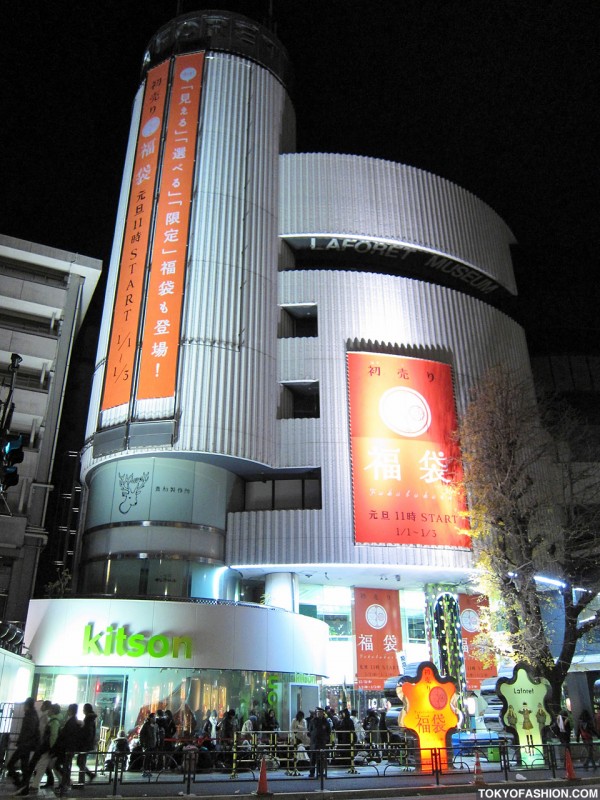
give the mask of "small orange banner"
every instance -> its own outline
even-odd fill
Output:
[[[450,366],[439,362],[389,355],[354,352],[347,354],[350,431],[354,511],[355,541],[361,543],[384,543],[470,547],[465,497],[460,485],[462,470],[459,447],[454,438],[457,426]]]
[[[123,242],[110,339],[108,350],[103,395],[101,406],[102,411],[129,403],[133,378],[138,328],[140,318],[154,195],[157,178],[160,143],[168,81],[169,62],[165,61],[148,72],[142,108]]]
[[[174,64],[165,147],[156,216],[156,222],[142,343],[137,399],[166,398],[174,396],[176,379],[189,226],[204,58],[203,52],[176,57]]]
[[[476,690],[480,688],[483,680],[497,676],[497,670],[495,665],[486,667],[478,657],[478,651],[474,644],[475,638],[480,631],[480,620],[479,616],[481,607],[489,607],[488,598],[483,595],[468,595],[462,594],[458,596],[460,615],[462,642],[466,674],[466,684],[468,690]]]
[[[399,598],[399,592],[392,590],[382,590],[354,587],[354,626],[356,638],[357,687],[363,689],[383,689],[386,679],[399,673],[398,656],[402,648],[402,640]]]

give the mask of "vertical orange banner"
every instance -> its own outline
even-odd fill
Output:
[[[454,437],[457,426],[450,367],[439,362],[397,356],[356,352],[347,355],[350,432],[354,511],[355,541],[363,543],[386,543],[470,547],[465,497],[460,485],[462,470],[459,447]]]
[[[180,332],[190,211],[191,206],[204,54],[196,53],[176,57],[169,106],[168,122],[156,218],[156,222],[142,343],[137,400],[174,397]]]
[[[399,598],[399,592],[392,590],[380,590],[354,587],[354,626],[356,638],[357,686],[363,689],[383,689],[386,678],[399,674],[398,655],[402,648],[402,640]]]
[[[497,670],[495,665],[485,666],[478,656],[478,650],[473,641],[480,631],[480,610],[482,606],[487,608],[489,604],[488,598],[482,595],[466,595],[462,594],[458,596],[463,650],[465,664],[467,689],[476,690],[480,688],[483,680],[497,676]]]
[[[104,389],[101,407],[102,411],[130,402],[138,328],[141,311],[145,272],[152,218],[153,201],[157,178],[160,142],[168,83],[169,61],[149,70],[146,80],[129,200],[114,308],[111,334],[107,356]]]

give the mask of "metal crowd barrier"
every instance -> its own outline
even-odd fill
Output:
[[[228,774],[231,780],[240,779],[241,773],[250,773],[255,780],[264,758],[270,771],[290,779],[304,777],[308,770],[314,770],[323,790],[326,782],[346,777],[391,778],[411,775],[432,777],[438,786],[445,776],[464,775],[469,783],[473,782],[479,770],[483,771],[487,779],[510,781],[515,772],[544,772],[542,779],[555,779],[565,764],[565,750],[556,741],[536,747],[514,745],[510,740],[501,739],[492,746],[479,744],[446,748],[418,748],[408,740],[399,740],[393,736],[383,742],[367,737],[360,742],[352,732],[346,732],[340,743],[339,735],[332,735],[330,744],[317,752],[299,750],[295,734],[290,731],[239,733],[231,740],[210,741],[215,749],[204,749],[198,746],[197,740],[180,740],[179,746],[169,749],[123,753],[99,751],[87,754],[86,766],[94,772],[96,782],[109,784],[113,795],[119,794],[122,783],[168,782],[185,784],[188,796],[194,783],[211,773]],[[85,772],[79,771],[79,780],[72,785],[81,789],[85,784]],[[74,777],[79,767],[74,766],[72,772]]]

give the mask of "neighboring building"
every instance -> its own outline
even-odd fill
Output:
[[[0,494],[0,621],[0,648],[4,643],[9,651],[18,652],[24,635],[15,631],[24,626],[29,600],[33,593],[39,557],[47,541],[46,518],[57,436],[73,342],[84,318],[101,272],[101,264],[99,260],[0,235],[0,364],[2,415],[11,434],[21,435],[24,459],[18,466],[19,482]]]
[[[499,308],[516,291],[510,253],[513,237],[504,222],[479,199],[441,178],[404,165],[350,155],[296,154],[286,52],[269,30],[230,12],[196,12],[171,21],[152,38],[144,62],[143,81],[135,100],[83,457],[87,504],[78,557],[78,585],[75,599],[32,601],[25,638],[37,665],[38,695],[95,701],[106,724],[133,727],[150,707],[169,705],[188,731],[208,709],[236,706],[243,716],[254,702],[275,706],[283,728],[298,707],[314,707],[323,676],[331,699],[354,686],[381,698],[382,678],[423,657],[460,664],[465,686],[481,680],[464,644],[477,628],[477,613],[468,596],[472,563],[459,498],[448,487],[456,476],[452,432],[470,389],[486,369],[500,362],[526,376],[530,371],[524,331]]]

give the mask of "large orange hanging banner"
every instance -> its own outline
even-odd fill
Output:
[[[382,590],[354,587],[354,628],[356,636],[356,678],[357,688],[375,690],[384,688],[385,680],[391,676],[397,675],[399,671],[398,660],[402,645],[399,594],[398,590]]]
[[[439,362],[384,354],[350,352],[347,357],[355,539],[357,543],[412,544],[416,545],[470,547],[465,495],[461,488],[462,472],[459,447],[454,437],[457,426],[450,366]]]
[[[498,676],[495,664],[486,667],[482,662],[483,652],[475,645],[475,640],[480,631],[480,610],[489,606],[488,598],[483,595],[468,595],[462,594],[458,596],[460,615],[462,642],[466,674],[466,685],[468,690],[480,690],[482,680]]]
[[[176,379],[190,214],[204,57],[203,52],[176,57],[169,106],[169,113],[158,204],[144,327],[143,331],[137,400],[174,397]]]
[[[101,406],[102,411],[129,403],[131,392],[134,368],[138,327],[140,318],[154,195],[157,179],[160,142],[168,83],[169,64],[167,60],[148,72],[141,114],[123,242],[113,316],[111,335],[108,349],[103,396]]]

